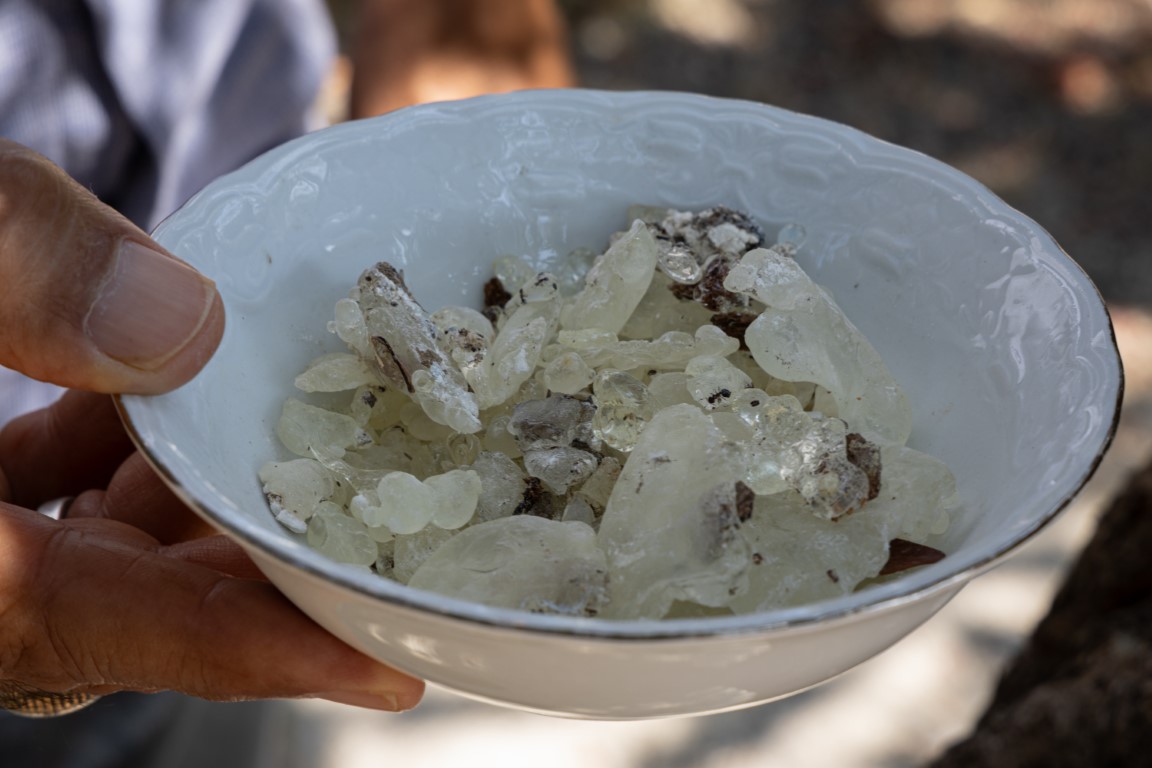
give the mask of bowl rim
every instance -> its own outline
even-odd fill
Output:
[[[194,496],[136,425],[132,412],[147,409],[152,396],[114,395],[115,404],[128,434],[154,470],[185,504],[247,549],[257,551],[311,577],[395,606],[486,627],[571,636],[589,640],[638,641],[671,640],[768,632],[799,631],[890,611],[960,586],[1000,563],[1050,524],[1071,503],[1095,473],[1114,438],[1118,426],[1125,383],[1112,320],[1104,299],[1087,273],[1059,246],[1043,227],[1003,201],[986,186],[945,163],[834,121],[756,102],[673,91],[608,92],[585,89],[527,91],[409,107],[383,116],[336,125],[276,146],[240,168],[215,180],[152,230],[159,238],[168,224],[204,196],[217,194],[253,175],[259,180],[317,141],[328,142],[388,123],[431,121],[446,114],[455,117],[489,109],[529,109],[549,105],[597,107],[638,102],[671,108],[744,110],[779,123],[790,124],[853,144],[870,156],[881,155],[903,167],[908,163],[940,173],[949,183],[968,188],[984,205],[993,200],[998,215],[1009,219],[1045,244],[1045,252],[1070,267],[1100,311],[1108,331],[1108,355],[1114,363],[1116,390],[1109,426],[1090,463],[1053,507],[963,568],[948,567],[950,558],[912,572],[920,578],[892,580],[843,596],[797,606],[747,614],[701,618],[626,620],[549,615],[489,606],[411,587],[331,561],[278,531],[273,532]]]

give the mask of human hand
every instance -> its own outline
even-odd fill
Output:
[[[502,0],[498,3],[469,0],[360,0],[360,13],[355,25],[350,116],[356,118],[380,114],[408,105],[526,89],[571,87],[575,81],[563,19],[553,0]]]
[[[0,364],[73,389],[54,406],[13,420],[0,434],[0,708],[15,709],[48,693],[59,701],[122,690],[174,690],[214,700],[315,696],[378,709],[405,709],[419,701],[423,684],[363,656],[315,625],[264,580],[236,544],[214,534],[164,487],[124,434],[108,392],[160,393],[185,383],[206,363],[220,340],[224,324],[223,307],[212,283],[162,250],[136,227],[102,204],[44,158],[0,138]],[[60,496],[76,496],[65,520],[54,521],[32,510]]]

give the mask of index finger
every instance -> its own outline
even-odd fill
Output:
[[[35,508],[46,501],[63,496],[75,496],[90,488],[104,488],[119,466],[132,453],[133,445],[123,428],[111,396],[69,390],[54,405],[16,418],[0,432],[0,475],[8,480],[7,500],[27,508]]]

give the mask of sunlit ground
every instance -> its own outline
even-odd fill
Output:
[[[979,178],[1048,228],[1097,281],[1112,308],[1128,378],[1124,415],[1113,449],[1085,491],[1058,521],[1000,568],[979,578],[925,626],[894,648],[828,685],[775,704],[707,718],[629,723],[576,722],[505,711],[432,689],[420,709],[397,717],[314,702],[278,705],[264,723],[271,765],[351,767],[393,765],[415,768],[451,766],[643,768],[689,768],[873,766],[921,766],[971,729],[990,695],[1000,670],[1043,615],[1071,560],[1091,535],[1096,518],[1131,470],[1146,463],[1152,453],[1152,243],[1144,189],[1152,170],[1147,130],[1152,92],[1152,4],[1144,0],[878,0],[853,3],[782,0],[571,0],[566,3],[583,85],[611,88],[671,88],[760,100],[834,118],[934,155]]]

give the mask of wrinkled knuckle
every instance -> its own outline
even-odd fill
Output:
[[[235,696],[223,693],[214,673],[209,668],[207,661],[201,655],[186,655],[181,658],[181,663],[177,678],[180,682],[182,692],[210,700],[233,699]]]
[[[62,690],[84,681],[83,665],[76,649],[50,621],[56,588],[50,573],[52,559],[72,546],[62,527],[36,545],[28,547],[17,569],[6,570],[0,592],[13,597],[0,603],[0,679],[16,682],[47,690]]]
[[[61,194],[65,186],[64,179],[45,158],[26,148],[16,145],[0,145],[0,231],[6,231],[18,226],[22,228],[25,216],[35,215],[39,218],[51,221],[60,217],[62,205],[66,204],[68,196]]]
[[[43,379],[56,371],[42,369],[45,364],[64,366],[61,360],[44,360],[44,340],[71,337],[91,303],[91,298],[112,265],[113,244],[122,234],[120,225],[99,216],[100,207],[94,197],[46,159],[17,145],[0,144],[0,286],[4,287],[5,300],[0,303],[0,361]]]
[[[32,635],[35,628],[39,623],[34,616],[30,616],[30,594],[34,589],[34,573],[38,568],[38,557],[26,551],[21,553],[15,558],[7,558],[9,567],[0,570],[0,679],[14,680],[19,678],[21,670],[26,667],[28,653],[35,644]]]
[[[172,649],[170,676],[179,683],[180,691],[207,699],[234,698],[235,691],[228,690],[235,686],[222,679],[222,671],[213,660],[211,654],[205,652],[214,633],[209,618],[217,614],[216,603],[226,598],[229,580],[225,577],[220,577],[204,587],[199,596],[196,611],[196,619],[191,623],[197,630],[186,635],[180,647]]]
[[[87,643],[87,633],[59,619],[68,615],[74,586],[68,579],[60,576],[66,569],[59,568],[57,564],[69,562],[77,558],[77,549],[84,547],[83,534],[64,526],[57,526],[46,543],[38,568],[34,571],[35,583],[29,586],[31,592],[36,595],[43,630],[36,639],[35,650],[41,666],[52,671],[62,683],[103,682],[105,676],[98,659],[94,657]]]
[[[30,640],[23,629],[25,625],[18,618],[11,615],[12,611],[0,612],[0,647],[0,681],[18,683],[26,683],[21,678],[27,675],[25,671],[27,666],[26,657],[30,648]]]
[[[99,684],[109,679],[104,664],[92,654],[90,650],[76,633],[61,630],[56,626],[48,626],[46,634],[47,638],[46,642],[52,656],[45,660],[50,662],[61,686],[70,687],[77,684]]]
[[[42,297],[52,284],[52,258],[57,250],[52,244],[67,238],[75,226],[76,207],[64,181],[38,156],[28,151],[0,149],[0,275],[13,298]]]
[[[83,269],[82,251],[106,248],[113,240],[123,236],[127,226],[123,219],[101,203],[91,192],[74,181],[60,168],[44,157],[26,148],[10,143],[0,143],[0,269],[12,280],[35,280],[47,261],[66,259],[69,267]]]

